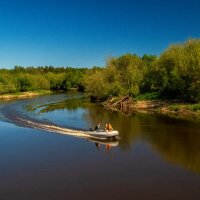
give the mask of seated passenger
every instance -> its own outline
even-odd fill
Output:
[[[108,131],[108,124],[106,124],[105,127],[105,131]]]
[[[100,121],[98,125],[96,125],[94,130],[96,131],[96,130],[100,129]]]
[[[108,131],[113,131],[114,130],[109,122],[108,127]]]
[[[105,130],[106,131],[113,131],[113,129],[110,123],[108,123],[107,125],[106,123]]]

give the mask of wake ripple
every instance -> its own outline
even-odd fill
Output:
[[[23,112],[22,106],[18,104],[9,104],[1,108],[1,114],[3,115],[4,119],[5,120],[11,123],[15,124],[19,126],[25,127],[42,130],[46,131],[60,134],[73,136],[81,138],[90,138],[91,136],[87,134],[87,131],[83,130],[76,130],[63,127],[56,125],[50,122],[39,120],[33,118],[25,114],[27,113]]]
[[[85,133],[87,132],[77,130],[69,129],[55,125],[51,124],[41,123],[25,119],[19,118],[16,119],[16,120],[19,125],[21,125],[32,128],[36,129],[43,130],[56,133],[68,135],[79,137],[86,138],[90,136]]]

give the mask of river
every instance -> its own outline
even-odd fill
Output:
[[[0,102],[0,200],[31,200],[40,199],[44,200],[85,199],[133,199],[144,200],[148,199],[161,200],[186,200],[200,199],[200,121],[183,120],[156,115],[136,113],[131,116],[127,116],[120,113],[111,113],[93,104],[81,93],[70,92],[66,94],[59,94],[42,96],[29,99]],[[72,134],[77,130],[82,131],[94,127],[100,121],[102,126],[109,122],[120,134],[120,139],[115,141],[99,142]],[[73,131],[68,134],[68,130]]]

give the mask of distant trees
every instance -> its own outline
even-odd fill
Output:
[[[15,66],[14,69],[9,70],[7,69],[0,69],[0,94],[8,93],[21,92],[35,90],[70,90],[76,88],[76,89],[80,89],[84,88],[82,83],[84,74],[89,70],[86,68],[65,68],[63,67],[59,68],[55,68],[51,66],[49,67],[40,67],[36,68],[32,67],[27,67],[27,68],[19,66]]]
[[[140,57],[134,54],[126,54],[116,58],[110,58],[107,62],[106,68],[103,69],[99,71],[96,71],[85,79],[86,89],[87,91],[92,93],[92,95],[106,98],[110,96],[110,95],[114,96],[127,95],[134,97],[140,93],[140,87],[142,87],[142,81],[144,80],[145,72],[145,64]]]
[[[105,96],[107,97],[108,84],[106,83],[105,82],[105,73],[102,73],[105,71],[99,70],[95,70],[92,72],[91,70],[85,78],[85,85],[87,89],[87,92],[90,92],[92,96],[96,97],[97,98],[104,98]]]
[[[100,70],[95,70],[88,76],[86,76],[85,81],[86,90],[94,96],[99,98],[103,97],[104,99],[109,97],[110,95],[114,96],[127,95],[134,97],[141,93],[150,92],[157,92],[162,96],[166,98],[174,98],[186,101],[193,101],[195,102],[200,101],[200,39],[193,39],[185,42],[184,44],[172,45],[167,49],[158,57],[151,55],[145,55],[141,57],[134,54],[126,54],[116,58],[110,58],[107,62],[106,67]]]
[[[30,67],[15,66],[15,68],[10,70],[6,69],[0,69],[0,94],[41,89],[48,90],[70,90],[74,88],[78,89],[82,91],[85,90],[90,93],[93,97],[100,99],[105,99],[111,96],[118,96],[127,95],[134,97],[142,93],[149,93],[154,92],[165,98],[179,99],[185,101],[192,101],[196,102],[200,101],[200,39],[192,39],[180,44],[172,45],[163,52],[159,57],[145,54],[142,57],[135,54],[127,54],[117,57],[108,58],[105,68],[95,67],[90,69],[84,68],[75,68],[65,67],[56,68],[52,66]]]
[[[0,91],[1,95],[3,93],[9,93],[16,92],[18,91],[17,86],[17,82],[16,78],[14,78],[10,72],[8,71],[10,70],[6,70],[4,69],[0,71]]]

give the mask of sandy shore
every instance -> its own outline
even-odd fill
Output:
[[[0,95],[0,100],[6,100],[19,99],[30,98],[36,96],[47,94],[49,94],[52,92],[48,91],[30,91],[26,92],[16,93],[10,94],[6,94]]]

